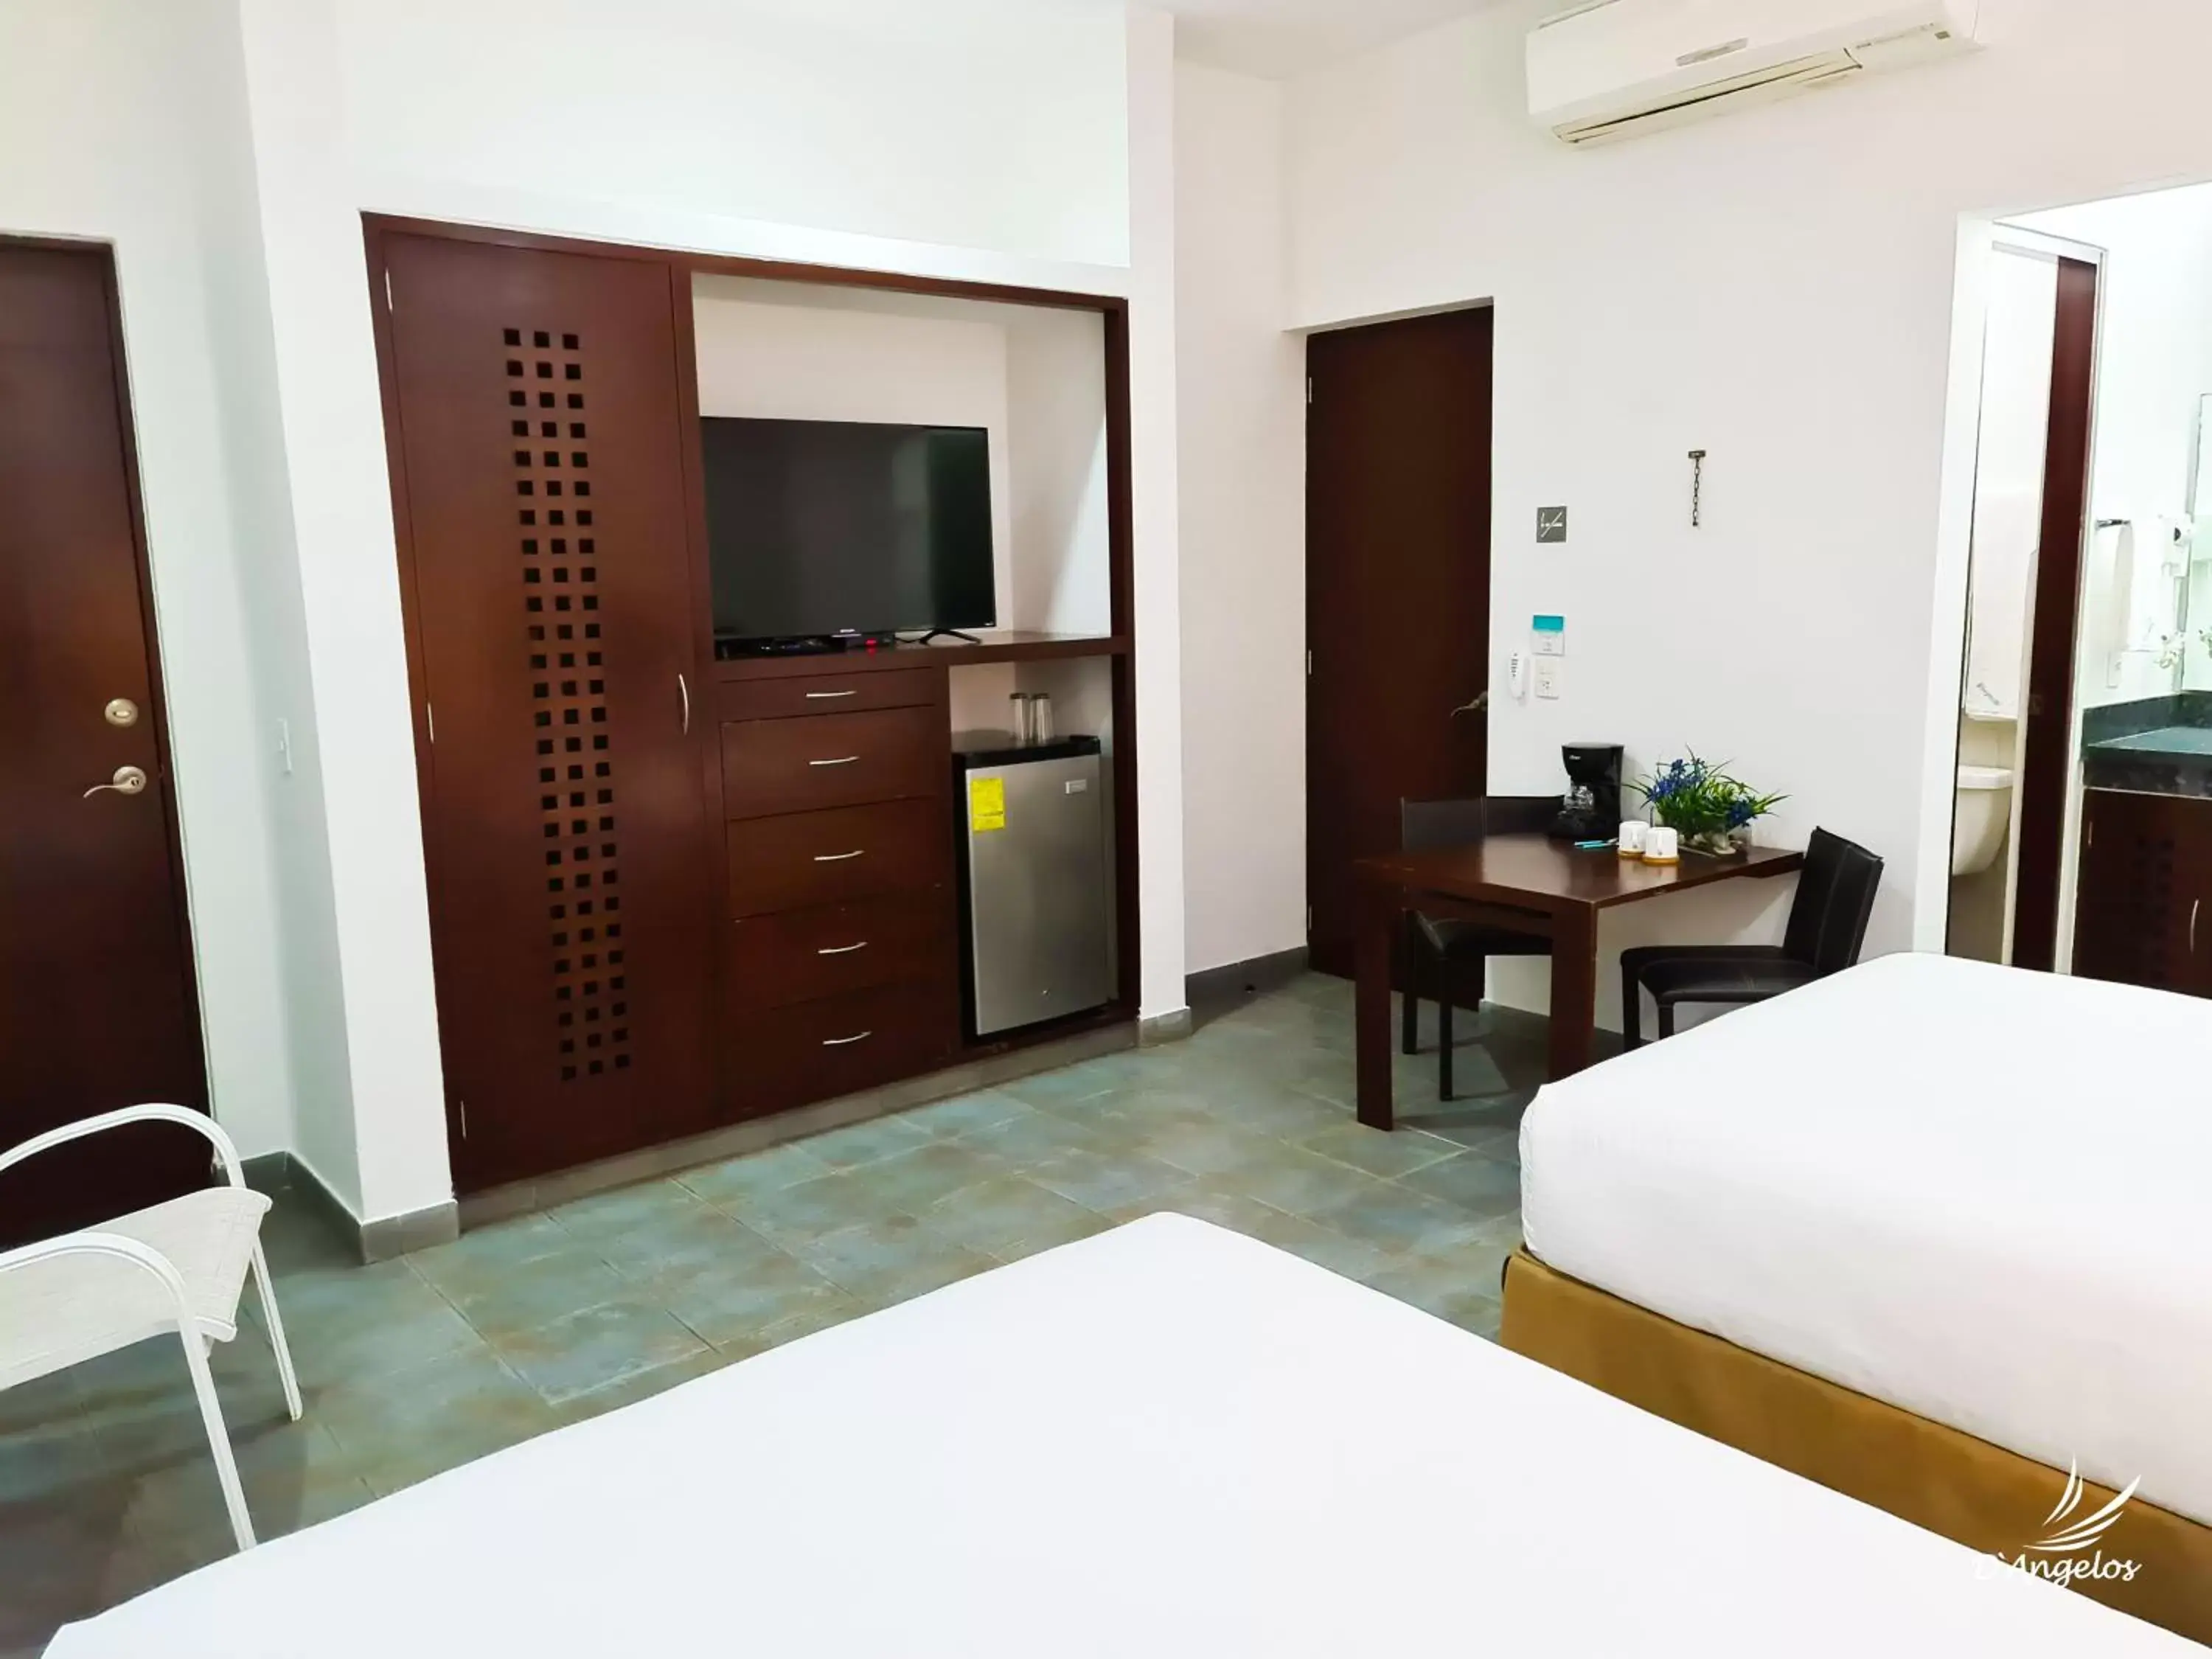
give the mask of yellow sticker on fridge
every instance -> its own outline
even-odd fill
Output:
[[[972,832],[978,833],[1005,830],[1005,781],[1002,776],[987,775],[970,778],[969,787],[970,824]]]

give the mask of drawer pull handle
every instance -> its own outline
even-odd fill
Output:
[[[823,1040],[821,1046],[829,1047],[847,1046],[865,1041],[872,1035],[872,1030],[864,1030],[853,1036],[841,1038]]]
[[[864,940],[854,944],[837,947],[822,947],[817,949],[817,956],[829,957],[852,953],[867,948],[868,941]]]
[[[853,763],[861,757],[857,755],[850,755],[842,757],[810,760],[808,763],[811,767],[833,767]]]
[[[856,690],[848,689],[832,691],[810,691],[804,694],[806,700],[826,700],[848,698],[857,694]]]
[[[826,854],[814,855],[813,861],[819,862],[842,861],[857,858],[863,855],[865,849],[854,849],[854,850],[835,854]]]

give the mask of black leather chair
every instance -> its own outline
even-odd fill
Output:
[[[1681,1004],[1739,1005],[1760,1001],[1850,966],[1859,958],[1884,860],[1848,840],[1816,828],[1812,836],[1781,945],[1648,946],[1622,952],[1624,1048],[1641,1045],[1639,989],[1650,993],[1656,1003],[1659,1037],[1674,1035],[1676,1009]]]
[[[1449,919],[1433,918],[1414,912],[1407,916],[1405,948],[1408,975],[1401,1007],[1401,1049],[1408,1056],[1418,1052],[1419,976],[1425,963],[1432,965],[1439,1009],[1438,1089],[1441,1101],[1452,1098],[1452,1017],[1454,992],[1472,986],[1479,1003],[1489,956],[1548,956],[1548,939]],[[1475,844],[1490,833],[1540,833],[1547,830],[1561,808],[1558,796],[1481,798],[1401,803],[1401,850],[1416,851]]]

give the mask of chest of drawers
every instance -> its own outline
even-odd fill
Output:
[[[945,1063],[957,1039],[957,957],[953,911],[953,840],[949,816],[950,739],[944,675],[924,669],[727,682],[718,698],[728,899],[721,1042],[725,1089],[732,1117],[748,1117],[868,1087]]]

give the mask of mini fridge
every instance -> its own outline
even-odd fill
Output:
[[[957,799],[962,815],[960,879],[963,931],[964,1003],[970,1035],[987,1036],[1098,1007],[1113,996],[1106,817],[1099,738],[1077,736],[1028,746],[977,747],[955,754]]]

